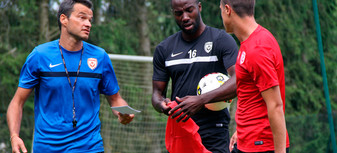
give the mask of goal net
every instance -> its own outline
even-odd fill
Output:
[[[110,54],[110,58],[112,62],[120,88],[120,94],[128,103],[132,107],[143,112],[137,114],[132,122],[126,126],[119,123],[117,117],[114,116],[109,105],[104,97],[101,97],[101,106],[100,117],[102,125],[101,134],[103,138],[105,153],[166,153],[165,144],[165,129],[167,117],[166,115],[156,112],[152,106],[151,100],[152,92],[152,57],[122,55]]]

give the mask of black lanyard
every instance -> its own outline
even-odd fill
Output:
[[[79,64],[76,76],[73,87],[71,84],[70,78],[66,65],[63,54],[60,43],[59,46],[59,47],[61,54],[64,66],[66,75],[71,89],[72,89],[72,93],[73,109],[73,119],[72,124],[73,122],[73,128],[76,128],[77,121],[76,120],[75,106],[74,95],[75,88],[79,74],[81,63],[83,52],[83,46],[82,48]]]

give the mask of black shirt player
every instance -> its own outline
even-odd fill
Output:
[[[175,20],[181,31],[170,36],[160,43],[156,48],[153,60],[154,69],[153,76],[153,88],[152,103],[154,108],[158,111],[167,115],[171,114],[180,108],[182,109],[172,115],[173,118],[181,115],[176,121],[185,121],[190,118],[199,126],[198,134],[199,132],[203,144],[209,151],[221,153],[229,153],[229,139],[228,126],[230,118],[227,108],[220,111],[211,111],[205,108],[204,104],[218,101],[231,99],[236,96],[235,62],[237,57],[238,49],[235,40],[223,30],[207,26],[203,22],[200,14],[201,10],[201,3],[197,0],[171,0],[172,9]],[[198,83],[203,76],[213,72],[220,72],[232,77],[219,88],[196,97]],[[166,91],[170,78],[172,81],[172,92],[171,99],[166,98]],[[171,110],[167,103],[172,101],[177,101],[179,105]]]

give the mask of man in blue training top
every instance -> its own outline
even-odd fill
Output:
[[[35,87],[35,126],[33,148],[34,153],[44,152],[53,153],[70,152],[74,153],[85,152],[104,152],[102,138],[100,134],[101,124],[99,119],[100,101],[99,97],[100,93],[105,94],[110,106],[119,106],[128,105],[126,101],[120,96],[118,83],[110,60],[104,49],[85,42],[89,36],[93,14],[91,9],[92,3],[88,0],[65,0],[60,5],[58,13],[58,22],[61,32],[60,39],[36,46],[28,57],[21,71],[18,88],[8,108],[7,115],[7,120],[9,128],[12,148],[12,152],[19,153],[20,151],[27,152],[23,141],[19,136],[23,107],[25,102]],[[134,118],[134,114],[122,114],[113,110],[113,112],[118,118],[120,123],[127,124]]]

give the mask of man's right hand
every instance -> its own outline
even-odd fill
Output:
[[[171,102],[172,101],[168,98],[164,99],[160,104],[160,108],[161,106],[160,110],[165,114],[168,116],[169,116],[168,112],[171,110],[171,106],[170,108],[169,105]]]
[[[20,150],[25,153],[27,153],[27,150],[22,139],[18,136],[12,136],[11,141],[12,149],[12,153],[20,153]]]
[[[169,116],[168,113],[171,109],[169,106],[169,105],[171,101],[169,98],[166,98],[166,91],[168,83],[169,82],[161,81],[153,81],[153,87],[152,100],[152,104],[153,106],[157,112],[167,114],[165,115]]]

